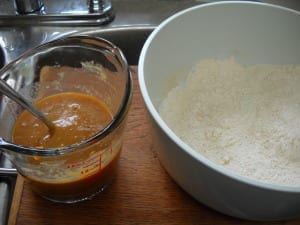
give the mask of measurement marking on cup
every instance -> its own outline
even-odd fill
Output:
[[[110,148],[103,150],[103,151],[92,154],[90,157],[83,161],[74,163],[71,163],[67,165],[67,169],[76,169],[80,170],[77,172],[80,173],[82,175],[88,175],[93,173],[99,170],[99,169],[103,169],[113,158],[114,152],[112,147],[108,147]]]

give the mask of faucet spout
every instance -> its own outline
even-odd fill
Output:
[[[112,0],[6,0],[14,3],[15,12],[12,14],[15,18],[14,23],[20,25],[38,25],[52,25],[71,26],[69,25],[83,26],[92,25],[90,26],[99,25],[105,25],[111,22],[115,18],[114,11],[112,5]],[[1,20],[0,23],[1,26]]]
[[[25,14],[40,13],[42,10],[44,6],[41,0],[15,0],[15,7],[18,14]]]

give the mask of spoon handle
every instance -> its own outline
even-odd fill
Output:
[[[0,79],[0,92],[8,97],[29,111],[34,115],[44,122],[48,127],[50,131],[53,130],[54,126],[54,124],[50,121],[39,111],[34,107],[17,92],[7,84],[4,80]]]

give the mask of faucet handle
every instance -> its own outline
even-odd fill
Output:
[[[112,7],[112,3],[111,0],[89,0],[89,12],[92,13],[98,13],[102,14],[108,12],[106,11],[110,11]]]
[[[16,11],[20,14],[28,14],[33,13],[40,12],[44,6],[42,2],[39,0],[15,0],[15,5]]]

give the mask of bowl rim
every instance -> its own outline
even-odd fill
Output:
[[[300,194],[300,187],[286,186],[282,185],[263,182],[255,179],[240,175],[239,174],[217,164],[208,159],[201,154],[194,150],[187,144],[182,140],[173,132],[162,118],[156,109],[149,95],[148,90],[146,86],[144,72],[145,58],[147,54],[150,45],[152,41],[160,31],[162,29],[175,19],[180,17],[183,15],[195,10],[198,10],[207,7],[222,5],[227,5],[231,4],[238,5],[253,5],[271,8],[274,8],[286,11],[300,15],[300,11],[295,10],[281,6],[275,5],[274,4],[249,1],[222,1],[218,2],[206,3],[194,6],[188,8],[178,12],[171,16],[165,19],[162,23],[157,26],[147,39],[143,47],[139,58],[138,69],[138,80],[141,93],[146,106],[151,115],[155,122],[160,128],[177,146],[183,150],[183,152],[191,156],[192,158],[219,173],[236,181],[259,188],[266,189],[274,191],[291,193]]]

